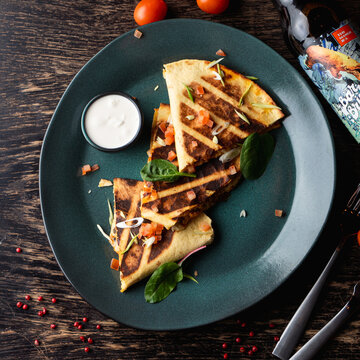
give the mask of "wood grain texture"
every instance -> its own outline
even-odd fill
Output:
[[[360,178],[360,148],[323,99],[319,97],[327,113],[334,136],[337,160],[337,185],[333,211],[322,235],[311,253],[294,275],[273,294],[247,311],[210,325],[185,331],[165,332],[154,332],[132,329],[108,319],[85,302],[76,292],[65,278],[55,260],[46,237],[41,217],[38,184],[39,156],[43,137],[53,112],[62,94],[73,77],[87,61],[109,42],[119,35],[135,27],[132,15],[137,1],[86,0],[1,0],[0,8],[0,188],[0,359],[78,359],[82,358],[111,359],[220,359],[226,351],[231,359],[250,358],[239,352],[240,345],[255,345],[260,349],[252,359],[270,359],[275,336],[279,336],[294,312],[322,270],[333,250],[338,238],[337,215]],[[213,16],[201,12],[195,5],[195,0],[168,0],[169,18],[183,17],[206,19],[239,28],[259,38],[277,51],[301,72],[300,67],[283,40],[278,13],[270,1],[244,0],[232,0],[229,9],[223,15]],[[360,248],[353,238],[348,243],[314,312],[300,345],[318,331],[343,305],[350,295],[353,286],[360,278]],[[360,317],[356,315],[319,355],[316,359],[360,359]],[[343,0],[344,5],[352,15],[360,16],[359,1]],[[91,353],[85,354],[79,335],[92,336]],[[74,321],[81,320],[84,315],[90,319],[82,331],[73,327]],[[28,302],[29,310],[23,310],[16,307],[16,301]],[[49,313],[42,318],[36,314],[44,305]],[[24,250],[20,255],[14,251],[18,245]],[[33,298],[30,302],[23,299],[29,293]],[[55,305],[50,302],[53,296],[59,300]],[[36,300],[39,294],[44,297],[43,303]],[[234,341],[238,335],[242,339],[239,345]],[[254,337],[248,337],[250,329],[256,333]],[[40,346],[34,346],[34,339],[40,340]],[[227,350],[222,349],[222,342],[228,343]],[[51,322],[58,326],[54,331],[50,327]],[[247,323],[243,328],[236,320]],[[95,329],[98,323],[102,325],[102,330]],[[270,322],[275,324],[274,328],[268,327]],[[318,91],[310,84],[318,96]]]

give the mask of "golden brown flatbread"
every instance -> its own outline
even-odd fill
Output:
[[[250,134],[254,132],[264,132],[274,127],[284,115],[281,110],[276,108],[265,109],[252,104],[276,105],[270,96],[256,83],[244,76],[222,65],[218,65],[223,73],[223,85],[217,73],[217,66],[208,68],[209,61],[186,59],[164,65],[164,73],[170,99],[171,115],[175,131],[175,143],[179,166],[179,171],[193,171],[195,167],[207,162],[212,158],[216,158],[227,150],[234,148]],[[203,125],[198,121],[201,111],[209,113],[213,126]],[[214,138],[214,132],[217,127],[226,128]],[[195,150],[191,146],[192,141],[197,141],[199,145]],[[194,103],[190,98],[186,86],[190,88]],[[248,122],[235,112],[245,115]],[[189,116],[195,118],[189,121]],[[239,104],[242,97],[242,105]]]
[[[178,229],[186,225],[190,220],[209,208],[222,198],[225,194],[231,191],[239,181],[241,176],[239,155],[233,160],[223,164],[220,160],[214,159],[196,168],[196,178],[182,177],[178,181],[169,183],[161,181],[155,182],[145,187],[153,189],[150,192],[142,191],[141,215],[145,218],[163,225],[168,229],[172,228]],[[166,104],[160,104],[159,109],[155,109],[152,130],[150,149],[150,159],[167,159],[169,152],[175,152],[175,144],[168,145],[164,146],[163,141],[164,137],[164,133],[161,129],[161,124],[167,125],[169,122],[170,110],[170,106]],[[175,158],[173,162],[176,166],[177,162]]]
[[[114,178],[114,219],[110,236],[112,245],[114,249],[119,255],[121,290],[123,292],[137,282],[150,275],[163,263],[179,260],[193,250],[197,249],[201,246],[210,244],[213,240],[213,230],[211,226],[211,219],[204,214],[201,214],[190,222],[184,230],[180,231],[162,230],[162,240],[148,247],[140,240],[132,245],[130,249],[125,253],[121,254],[127,247],[132,238],[130,231],[135,235],[139,233],[139,227],[131,229],[127,228],[124,229],[116,227],[116,224],[125,220],[124,214],[127,220],[142,216],[140,215],[140,193],[143,188],[143,182],[128,179]],[[209,230],[202,231],[203,224],[208,224]]]

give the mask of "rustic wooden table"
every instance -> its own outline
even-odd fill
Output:
[[[231,359],[250,357],[239,352],[239,346],[256,345],[259,350],[251,357],[255,359],[270,359],[275,342],[273,337],[278,337],[325,265],[337,242],[337,215],[360,178],[360,148],[322,98],[320,99],[328,116],[334,138],[337,160],[337,185],[333,211],[323,233],[312,252],[291,278],[270,296],[249,310],[213,324],[185,331],[155,332],[132,329],[105,317],[82,299],[65,278],[56,262],[46,237],[40,211],[38,184],[39,156],[43,137],[57,103],[72,78],[89,59],[108,43],[119,35],[135,27],[133,11],[137,1],[95,0],[91,1],[49,0],[0,0],[0,165],[0,351],[0,359],[76,359],[80,358],[113,359],[221,359],[226,351]],[[194,0],[168,0],[168,18],[184,17],[205,19],[226,24],[243,30],[259,38],[278,52],[303,74],[299,66],[283,40],[278,13],[270,0],[232,0],[230,7],[224,14],[216,16],[205,14],[198,9]],[[329,321],[343,305],[350,295],[354,284],[359,280],[360,266],[360,249],[354,239],[348,243],[330,278],[302,339],[302,344]],[[317,359],[360,359],[360,316],[355,316],[337,335],[319,355]],[[74,320],[81,320],[84,315],[89,318],[80,334],[93,337],[90,354],[84,352],[85,345],[79,339],[80,331],[73,327]],[[360,4],[358,0],[343,0],[344,4],[350,14],[360,17]],[[49,310],[45,317],[38,317],[37,312],[44,306]],[[17,301],[29,304],[27,310],[17,309]],[[30,294],[33,300],[25,301],[25,294]],[[57,329],[50,329],[50,323],[56,323]],[[34,346],[34,339],[39,339],[40,345]],[[255,337],[248,337],[251,330],[255,332]],[[22,253],[16,253],[16,247],[21,247]],[[57,300],[56,305],[50,301],[54,296]],[[36,301],[41,294],[44,302]],[[102,330],[96,329],[96,324],[101,324]],[[241,336],[240,344],[234,340]],[[247,322],[243,328],[239,323]],[[228,348],[221,348],[224,342]],[[311,85],[317,95],[318,91]]]

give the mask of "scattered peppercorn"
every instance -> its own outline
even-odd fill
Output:
[[[43,301],[43,297],[41,296],[39,296],[38,299],[38,301]]]
[[[42,317],[44,315],[43,311],[38,311],[38,316]]]
[[[241,353],[245,352],[245,348],[244,347],[240,347],[240,351]]]
[[[275,342],[279,341],[279,337],[278,336],[274,336],[274,341],[277,341]]]
[[[253,346],[252,349],[253,352],[257,352],[258,350],[257,346]]]
[[[87,317],[83,317],[83,322],[87,322],[88,320],[88,318]]]
[[[80,330],[84,327],[83,326],[82,324],[79,324],[77,328]]]
[[[223,349],[226,349],[227,348],[227,344],[225,343],[223,343],[222,346]]]
[[[241,325],[241,327],[246,327],[246,323],[244,321]]]
[[[74,327],[78,327],[79,326],[79,322],[75,321],[77,322],[74,322]]]
[[[44,306],[42,311],[43,313],[44,316],[47,312],[47,310]]]
[[[92,344],[93,343],[93,339],[89,337],[87,340],[89,344]]]
[[[39,346],[39,342],[36,338],[34,341],[35,346]]]
[[[58,301],[57,300],[56,298],[52,298],[51,302],[52,300],[52,304],[53,302],[54,304]]]
[[[21,307],[25,310],[27,310],[28,309],[28,305],[26,304],[25,304]]]
[[[89,347],[85,347],[84,350],[87,354],[90,350],[90,348]]]
[[[83,342],[85,342],[85,337],[84,336],[80,336],[80,340]]]
[[[241,339],[238,337],[234,340],[238,343],[240,343]]]
[[[248,353],[248,355],[252,356],[253,355],[253,351],[251,350],[249,350]]]
[[[101,329],[101,325],[97,324],[99,325],[96,325],[96,327],[98,330]]]
[[[22,251],[23,250],[19,247],[15,249],[17,250],[16,251],[17,253],[21,253]]]
[[[31,300],[31,296],[30,295],[26,295],[25,298],[27,300]]]
[[[228,359],[228,353],[225,353],[223,356],[224,359]]]
[[[50,325],[51,329],[55,329],[56,327],[56,325],[54,324],[52,324]]]
[[[16,306],[19,308],[23,306],[23,303],[19,301],[20,302],[17,302]]]
[[[275,326],[275,324],[271,323],[269,323],[269,327],[272,328],[276,327]]]
[[[253,331],[250,331],[249,334],[250,337],[253,337],[255,335]]]

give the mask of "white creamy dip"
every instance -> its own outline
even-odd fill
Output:
[[[97,145],[104,148],[111,149],[117,148],[128,144],[136,135],[141,124],[140,114],[137,108],[133,102],[124,96],[117,94],[109,94],[96,99],[88,108],[85,114],[84,125],[85,130],[89,138]]]

